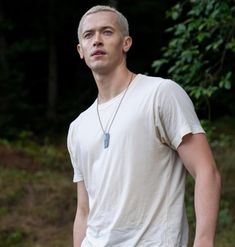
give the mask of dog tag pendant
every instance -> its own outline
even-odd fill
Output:
[[[109,133],[105,133],[104,136],[104,146],[105,150],[109,145],[110,135]]]

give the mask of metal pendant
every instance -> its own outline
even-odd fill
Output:
[[[110,134],[109,133],[105,133],[104,136],[104,147],[105,149],[108,148],[110,139]]]

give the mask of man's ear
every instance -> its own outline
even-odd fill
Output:
[[[130,48],[132,44],[132,38],[130,36],[126,36],[125,38],[124,36],[123,46],[123,50],[125,53],[128,52],[128,51]]]
[[[82,49],[80,44],[77,45],[77,50],[79,54],[81,59],[83,59],[84,58]]]

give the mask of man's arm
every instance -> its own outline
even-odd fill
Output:
[[[193,247],[214,247],[214,242],[215,234],[219,204],[221,184],[221,180],[220,175],[216,167],[214,159],[210,148],[205,135],[203,134],[187,134],[183,139],[180,145],[177,150],[179,155],[183,162],[186,168],[189,172],[195,179],[195,193],[194,195],[196,219],[196,230],[194,243]]]
[[[76,247],[80,247],[83,240],[85,236],[87,227],[87,219],[89,211],[89,207],[88,198],[87,192],[83,181],[77,183],[77,207],[76,214],[74,222],[73,233],[73,246]]]

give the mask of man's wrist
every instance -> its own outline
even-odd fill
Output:
[[[214,247],[214,242],[213,240],[203,239],[195,239],[193,247]]]

